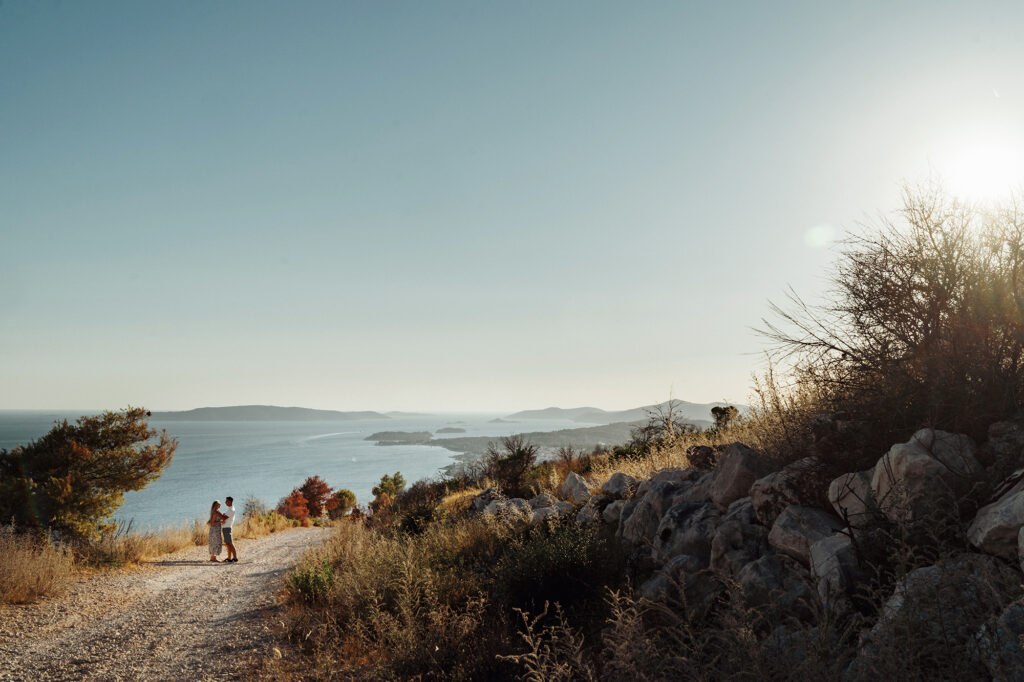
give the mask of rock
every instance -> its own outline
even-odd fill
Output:
[[[967,538],[973,546],[984,552],[1012,560],[1018,559],[1019,533],[1024,524],[1024,478],[993,502],[979,509],[967,531]]]
[[[560,490],[560,496],[564,499],[572,502],[576,504],[584,504],[590,497],[590,490],[584,478],[574,472],[569,472],[565,481]]]
[[[635,505],[631,510],[628,505],[623,507],[620,524],[619,534],[624,542],[635,546],[645,544],[653,539],[657,530],[662,517],[667,510],[674,495],[682,490],[685,484],[669,481],[662,481],[652,485],[645,495]]]
[[[595,495],[590,498],[577,514],[576,521],[582,525],[593,525],[601,523],[603,509],[612,501],[606,495]]]
[[[739,572],[737,579],[748,607],[762,609],[803,619],[811,617],[815,595],[811,588],[809,575],[805,569],[791,559],[776,555],[767,555],[744,566]]]
[[[684,468],[676,467],[657,470],[646,479],[639,484],[633,496],[636,499],[641,498],[647,493],[651,486],[663,482],[683,483],[693,481],[702,476],[704,472],[691,467]]]
[[[647,600],[675,606],[680,600],[685,606],[688,615],[693,618],[701,618],[708,611],[715,599],[723,590],[723,586],[709,571],[705,570],[699,558],[683,554],[672,558],[661,570],[641,585],[638,593]]]
[[[1024,682],[1024,619],[1024,604],[1012,603],[998,616],[992,618],[981,627],[975,636],[983,663],[994,680],[1010,682]]]
[[[506,500],[494,500],[483,510],[483,515],[493,517],[499,520],[509,522],[523,522],[530,523],[534,515],[534,511],[525,499],[517,498]]]
[[[731,514],[737,503],[732,503],[730,510],[717,529],[711,545],[710,566],[717,573],[724,576],[735,577],[745,565],[758,559],[768,551],[768,530],[761,526],[744,522],[742,518],[743,514]],[[752,507],[749,507],[751,516],[753,516]],[[741,510],[749,508],[744,505]]]
[[[1018,537],[1018,561],[1022,572],[1024,572],[1024,527],[1022,527],[1019,532]]]
[[[894,445],[878,462],[874,469],[871,486],[882,512],[894,522],[919,520],[943,508],[957,492],[964,490],[972,477],[981,471],[981,466],[975,457],[975,446],[969,437],[931,429],[920,429],[908,442]]]
[[[733,443],[722,450],[709,492],[710,498],[723,510],[728,508],[729,504],[737,499],[748,496],[751,487],[756,480],[770,473],[776,468],[774,464],[755,451],[740,443]]]
[[[865,526],[870,520],[870,511],[874,503],[874,498],[871,483],[873,470],[843,474],[836,478],[828,486],[828,500],[840,518],[844,519],[850,526],[855,528]]]
[[[530,526],[537,526],[542,524],[549,520],[556,520],[559,516],[559,511],[554,507],[541,507],[543,508],[534,509],[532,517],[530,521]]]
[[[470,503],[470,509],[471,513],[481,514],[492,502],[498,500],[504,500],[505,497],[498,487],[491,487],[474,496]]]
[[[892,595],[883,606],[877,621],[870,631],[869,640],[892,639],[893,633],[906,631],[906,627],[921,629],[930,637],[964,642],[993,614],[999,612],[1001,595],[1019,592],[1019,576],[992,557],[975,554],[960,554],[942,563],[912,570],[895,588]]]
[[[716,466],[718,459],[718,450],[710,446],[702,445],[694,445],[687,448],[686,453],[687,459],[693,467],[700,469],[708,470],[712,469]]]
[[[616,472],[602,485],[601,490],[602,493],[614,499],[621,499],[628,498],[636,487],[636,479],[629,475],[621,472]]]
[[[626,504],[624,500],[619,499],[612,502],[605,507],[602,513],[602,521],[606,524],[617,524],[619,521],[623,506]]]
[[[551,507],[559,500],[549,493],[543,493],[536,496],[529,501],[530,506],[534,509],[549,507]]]
[[[553,505],[559,516],[563,516],[571,513],[575,511],[576,507],[571,503],[563,501],[559,501]]]
[[[674,496],[673,500],[673,504],[684,502],[702,502],[710,500],[710,488],[714,479],[714,472],[708,472],[692,483],[684,484],[683,489]]]
[[[806,566],[810,564],[810,546],[842,529],[843,525],[839,519],[825,511],[818,509],[793,505],[786,508],[774,523],[768,537],[769,544],[779,552],[797,560]]]
[[[813,543],[810,547],[810,574],[816,580],[818,594],[821,602],[827,606],[843,603],[842,611],[848,606],[847,596],[853,589],[860,576],[859,566],[851,538],[843,533],[837,533]]]
[[[828,481],[823,462],[818,457],[807,457],[790,464],[779,471],[773,472],[755,481],[750,489],[750,495],[759,520],[763,525],[770,527],[781,512],[789,505],[814,506],[823,506],[826,496]]]
[[[706,568],[710,560],[711,544],[720,521],[720,514],[714,504],[707,502],[683,502],[673,506],[666,511],[657,528],[654,546],[654,556],[656,560],[665,561],[680,554],[684,554],[699,558]]]
[[[986,447],[995,460],[1019,461],[1024,448],[1024,425],[1015,421],[995,422],[989,426]]]
[[[730,521],[734,520],[746,524],[757,524],[758,520],[750,497],[745,497],[737,500],[730,504],[722,521]]]

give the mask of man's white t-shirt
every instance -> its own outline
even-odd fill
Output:
[[[224,506],[220,511],[228,517],[223,521],[222,526],[224,528],[231,528],[233,523],[235,512],[234,508],[230,506]]]

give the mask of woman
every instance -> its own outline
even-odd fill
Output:
[[[219,562],[217,558],[222,549],[222,522],[227,519],[227,516],[219,511],[221,503],[215,499],[211,507],[210,516],[207,522],[210,527],[209,536],[210,561]]]

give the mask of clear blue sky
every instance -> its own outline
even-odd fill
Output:
[[[789,284],[813,300],[822,291],[833,235],[897,204],[900,182],[974,168],[963,157],[979,147],[1016,160],[1024,133],[1024,16],[1018,3],[345,2],[73,2],[3,0],[0,20],[0,408],[107,408],[134,404],[163,410],[250,402],[343,409],[496,410],[588,404],[619,409],[666,399],[745,401],[765,343],[750,331]]]

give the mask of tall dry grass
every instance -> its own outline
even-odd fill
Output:
[[[197,519],[187,523],[139,532],[133,531],[130,523],[111,532],[105,533],[95,540],[76,546],[75,550],[84,563],[94,566],[120,566],[154,558],[193,546],[206,544],[208,537],[208,530],[201,520]]]
[[[47,541],[28,534],[17,533],[12,526],[0,526],[0,603],[28,603],[36,600],[41,596],[59,593],[72,573],[74,560],[68,549],[56,546]]]

